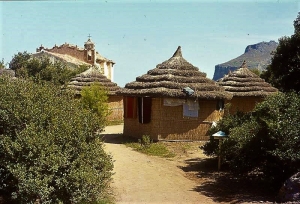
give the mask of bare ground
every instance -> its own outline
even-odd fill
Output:
[[[122,144],[123,136],[122,138],[123,125],[107,126],[104,133],[105,145],[105,149],[113,156],[114,164],[114,173],[112,186],[116,199],[116,203],[143,203],[147,204],[162,203],[259,203],[270,203],[272,196],[266,196],[268,191],[264,192],[261,187],[257,187],[255,182],[253,183],[246,179],[234,177],[224,172],[217,172],[217,160],[207,158],[198,147],[204,143],[166,143],[169,149],[176,153],[176,157],[169,159],[150,156],[134,151]]]

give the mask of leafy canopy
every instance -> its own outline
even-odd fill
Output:
[[[17,54],[15,54],[13,58],[9,64],[10,69],[14,70],[16,73],[16,77],[26,78],[30,78],[36,81],[42,80],[43,81],[49,81],[57,85],[63,85],[68,82],[71,78],[80,73],[87,70],[88,66],[82,65],[76,68],[71,68],[64,64],[58,61],[52,62],[48,57],[36,58],[32,58],[30,53],[24,52],[20,52]]]
[[[254,171],[262,172],[261,177],[275,185],[273,187],[278,187],[290,176],[300,170],[300,155],[299,151],[300,143],[300,96],[292,92],[290,93],[279,93],[269,97],[263,102],[259,103],[251,113],[239,113],[235,115],[227,115],[220,121],[214,131],[219,130],[225,131],[229,134],[229,138],[224,140],[222,147],[221,153],[232,171],[239,173],[250,173]],[[211,156],[218,153],[216,142],[212,140],[202,147],[206,154]]]
[[[1,94],[0,101],[0,194],[9,195],[10,199],[22,203],[33,203],[38,201],[42,203],[89,203],[103,200],[106,194],[111,175],[112,165],[111,157],[104,152],[102,140],[96,132],[103,130],[104,125],[96,114],[84,108],[78,100],[73,99],[73,95],[62,92],[60,88],[49,83],[40,84],[20,79],[12,79],[1,77],[0,82],[0,90]]]
[[[4,61],[4,60],[3,58],[1,62],[0,60],[0,69],[5,69],[6,67]]]
[[[287,92],[288,91],[293,91],[300,92],[300,77],[299,79],[300,73],[300,12],[297,18],[294,22],[294,26],[295,30],[293,35],[289,37],[286,36],[279,39],[279,44],[273,56],[271,64],[268,66],[266,71],[262,74],[262,78],[266,79],[266,81],[270,83],[281,91]]]
[[[83,87],[82,91],[81,92],[81,102],[85,108],[90,110],[94,113],[98,115],[100,121],[104,124],[108,121],[106,121],[107,116],[111,113],[108,106],[108,91],[99,83],[93,83],[92,85]]]

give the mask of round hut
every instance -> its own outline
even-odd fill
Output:
[[[226,75],[222,78],[217,81],[217,83],[225,88],[225,90],[233,95],[233,97],[230,101],[231,106],[230,107],[230,113],[234,113],[238,111],[247,112],[252,111],[257,103],[262,101],[268,95],[276,93],[278,90],[272,86],[263,79],[248,69],[245,60],[240,68]]]
[[[111,111],[111,113],[108,117],[109,122],[110,121],[119,121],[123,120],[123,97],[121,96],[116,95],[116,91],[117,91],[121,88],[115,83],[111,82],[107,77],[102,74],[96,69],[93,66],[86,71],[82,73],[77,75],[73,78],[70,81],[67,86],[69,88],[76,91],[75,92],[76,96],[80,98],[80,93],[83,88],[84,87],[89,86],[94,83],[98,83],[104,87],[108,92],[108,104]]]
[[[126,84],[124,88],[119,90],[117,93],[124,96],[124,135],[133,137],[140,138],[144,135],[148,135],[154,140],[208,140],[207,132],[213,122],[219,120],[222,115],[223,103],[224,99],[231,99],[231,94],[224,91],[224,88],[218,85],[213,80],[206,78],[206,74],[202,72],[182,57],[181,47],[179,46],[173,56],[145,74],[136,78],[137,80]]]

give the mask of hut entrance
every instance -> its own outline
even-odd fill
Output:
[[[137,115],[136,108],[137,110],[136,105],[136,98],[134,97],[125,97],[124,100],[124,117],[127,118],[136,118],[136,113]]]
[[[139,122],[143,124],[148,123],[151,121],[151,110],[152,102],[152,98],[148,97],[139,97],[138,100],[138,108]]]

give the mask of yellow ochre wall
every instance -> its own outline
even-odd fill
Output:
[[[109,96],[108,101],[108,105],[111,112],[111,114],[107,117],[108,121],[119,121],[123,120],[123,97],[121,96]]]
[[[147,124],[143,124],[139,123],[138,118],[124,118],[124,135],[133,137],[140,138],[144,135],[148,135],[154,140],[208,140],[209,138],[207,132],[211,126],[213,121],[219,120],[223,116],[223,111],[216,110],[217,104],[217,100],[199,100],[199,108],[198,118],[183,117],[183,109],[182,105],[172,107],[163,105],[163,98],[152,98],[151,122]]]
[[[263,98],[261,97],[234,97],[230,100],[231,101],[225,102],[230,104],[229,110],[230,114],[233,114],[237,112],[238,111],[245,112],[249,112],[253,110],[256,104],[263,101]]]

